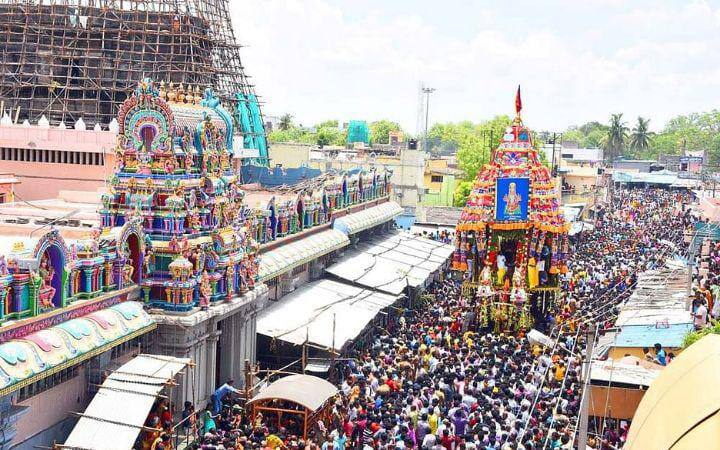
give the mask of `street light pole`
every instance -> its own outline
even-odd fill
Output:
[[[423,150],[428,151],[427,147],[428,143],[428,132],[429,110],[429,100],[430,94],[434,92],[436,88],[423,87],[422,90],[426,97],[425,125],[424,134],[424,141]]]

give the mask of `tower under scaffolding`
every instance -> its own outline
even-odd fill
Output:
[[[256,97],[241,62],[240,47],[235,38],[228,10],[229,0],[0,0],[0,97],[6,110],[21,121],[27,119],[34,123],[44,114],[53,126],[63,121],[72,123],[81,118],[90,126],[99,123],[104,127],[117,115],[118,107],[133,90],[139,80],[145,77],[202,89],[210,86],[225,103],[236,104],[239,93],[246,99]]]

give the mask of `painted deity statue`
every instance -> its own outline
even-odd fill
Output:
[[[41,278],[40,297],[41,305],[45,308],[49,308],[54,306],[52,302],[55,295],[56,289],[52,286],[52,282],[54,275],[54,269],[49,262],[47,257],[44,257],[41,262],[38,274]]]
[[[511,301],[517,305],[523,305],[527,299],[527,294],[524,288],[524,277],[522,269],[519,266],[515,271],[512,278],[513,282],[513,287],[511,293]]]
[[[232,298],[235,290],[234,281],[235,283],[235,266],[231,263],[226,270],[226,276],[227,296],[228,300]]]
[[[122,271],[123,277],[123,284],[126,286],[133,284],[133,280],[132,278],[134,274],[135,269],[134,268],[130,262],[126,260],[125,265],[124,263]]]
[[[154,272],[155,268],[155,261],[154,254],[152,250],[148,248],[144,256],[143,261],[143,272],[146,274],[150,274]]]
[[[205,310],[209,308],[212,292],[212,288],[209,277],[207,271],[203,271],[199,288],[200,298],[199,304],[201,309]]]
[[[480,282],[478,288],[478,295],[481,297],[488,297],[492,296],[492,279],[491,266],[489,261],[486,261],[480,275]]]

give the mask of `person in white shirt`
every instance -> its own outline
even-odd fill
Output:
[[[705,327],[707,323],[707,308],[703,302],[699,305],[694,314],[694,324],[697,331]]]

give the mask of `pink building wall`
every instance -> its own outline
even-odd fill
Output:
[[[0,173],[13,173],[21,182],[15,186],[15,191],[19,197],[25,200],[34,200],[56,198],[61,190],[94,191],[103,186],[113,170],[114,162],[114,150],[116,145],[117,133],[110,131],[103,131],[47,128],[36,126],[0,126],[0,148],[17,149],[55,150],[104,154],[104,165],[88,165],[56,163],[0,160]]]
[[[17,435],[13,442],[14,446],[20,444],[37,433],[43,431],[67,418],[70,412],[80,412],[84,411],[89,401],[87,393],[88,392],[84,366],[81,367],[77,376],[66,382],[53,387],[18,404],[30,407],[29,412],[22,417],[17,424]]]

